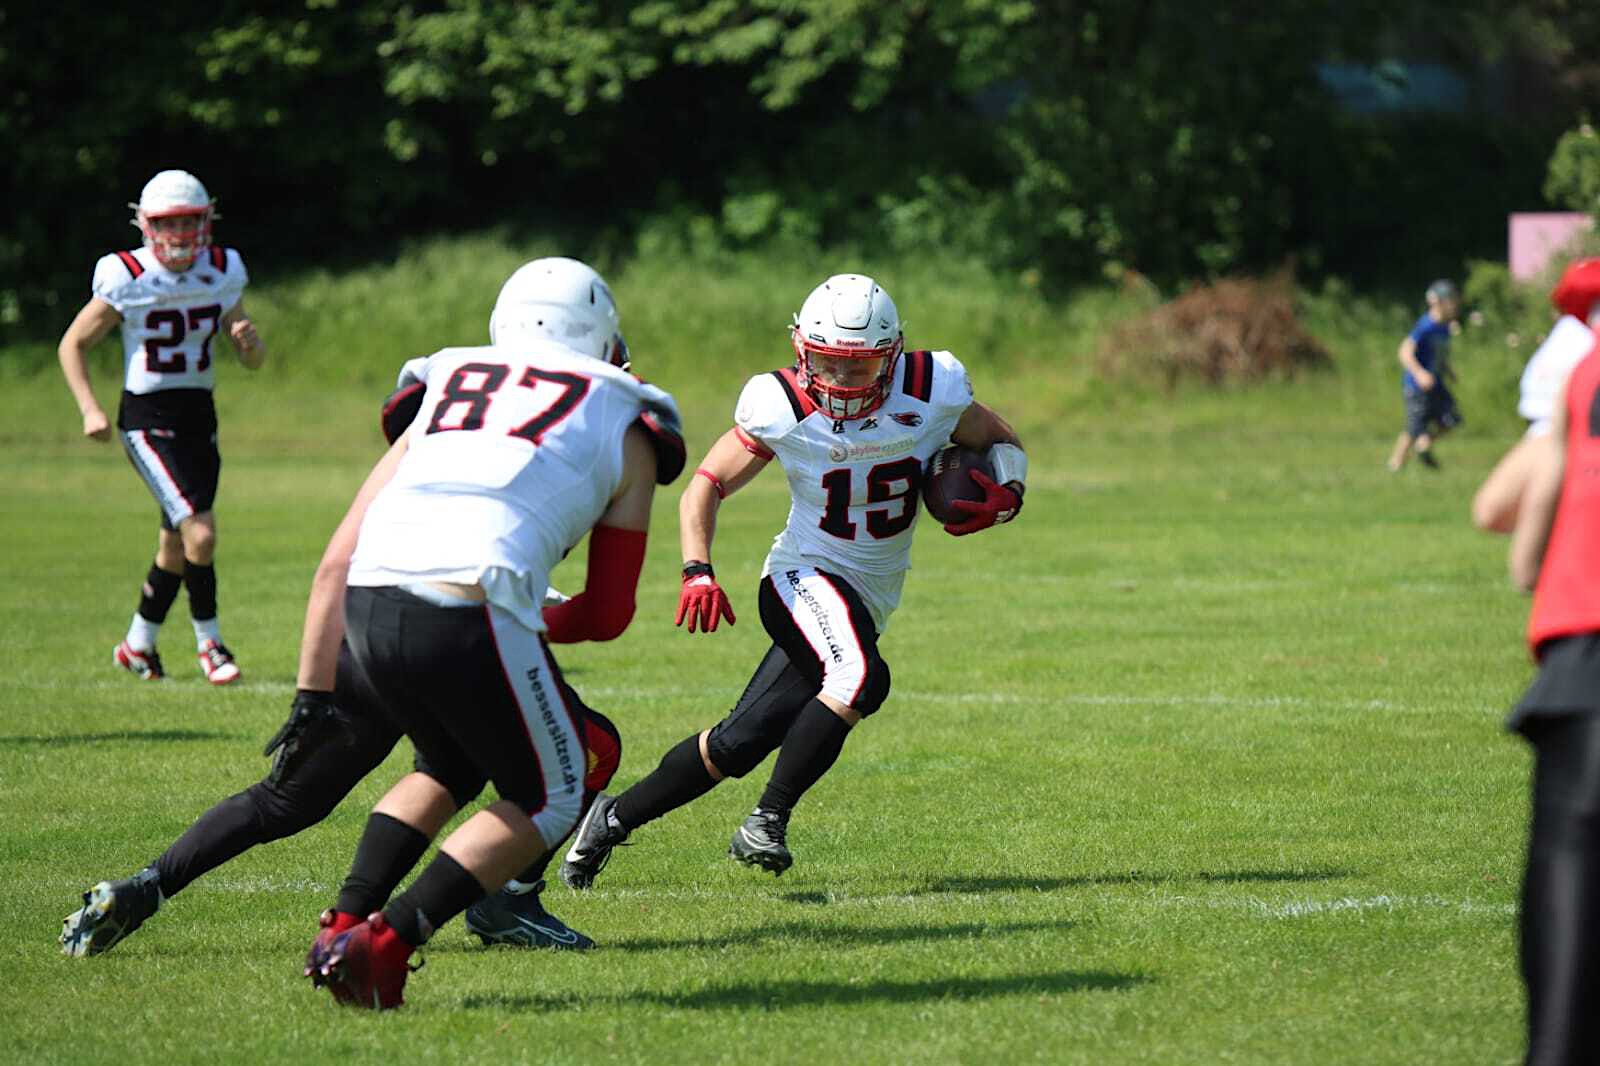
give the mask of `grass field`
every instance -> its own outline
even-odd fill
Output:
[[[10,656],[0,698],[0,1059],[27,1063],[377,1061],[614,1062],[1513,1063],[1522,1049],[1514,917],[1526,818],[1527,754],[1499,722],[1531,672],[1518,640],[1526,606],[1504,579],[1504,544],[1469,529],[1466,502],[1508,437],[1491,411],[1441,446],[1442,472],[1382,470],[1400,412],[1392,372],[1346,369],[1293,384],[1096,405],[1070,373],[1049,379],[974,357],[982,397],[1020,416],[1034,465],[1025,513],[1016,525],[957,541],[924,524],[905,601],[881,644],[895,675],[893,694],[795,814],[796,868],[777,881],[726,859],[727,836],[758,795],[766,768],[643,830],[587,895],[550,890],[550,908],[603,944],[584,957],[482,949],[454,922],[429,945],[403,1011],[379,1017],[340,1011],[298,976],[317,912],[333,898],[369,806],[405,766],[399,753],[319,827],[251,853],[201,879],[110,955],[74,961],[55,953],[60,920],[86,886],[145,865],[210,804],[261,776],[260,747],[287,712],[304,595],[322,545],[377,450],[374,373],[224,373],[220,575],[224,629],[246,672],[241,686],[211,692],[189,661],[186,606],[175,607],[163,647],[174,680],[142,685],[108,666],[153,546],[154,508],[117,449],[79,443],[71,404],[55,375],[15,373],[0,392],[0,432],[10,468],[0,510],[6,558],[0,629]],[[573,685],[623,729],[622,788],[649,770],[665,747],[724,713],[765,647],[752,595],[765,545],[784,515],[783,481],[771,472],[724,508],[716,554],[741,622],[708,638],[676,632],[675,489],[660,498],[636,621],[618,642],[559,649]],[[687,395],[692,452],[721,430],[743,374],[782,359],[781,335],[696,375],[681,353],[655,379]],[[577,557],[558,570],[558,585],[582,581]]]

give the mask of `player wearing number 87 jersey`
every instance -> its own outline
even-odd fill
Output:
[[[995,476],[965,522],[945,527],[958,536],[1009,520],[1019,511],[1027,466],[1017,437],[1003,419],[975,399],[964,366],[948,351],[903,351],[898,313],[888,294],[869,277],[838,274],[817,287],[802,305],[791,333],[797,364],[750,379],[737,402],[734,426],[713,446],[680,499],[680,534],[685,567],[677,621],[707,632],[736,619],[711,567],[711,543],[719,504],[777,458],[788,480],[792,500],[788,518],[767,556],[758,595],[761,620],[773,643],[739,701],[718,725],[680,741],[653,772],[614,800],[596,801],[580,828],[561,872],[569,884],[587,885],[627,833],[708,791],[725,776],[742,777],[778,748],[782,750],[756,809],[732,837],[731,856],[779,874],[793,862],[785,835],[791,809],[835,761],[851,728],[882,705],[890,689],[889,669],[877,641],[899,601],[918,513],[923,463],[949,441],[988,451]]]
[[[306,974],[344,1003],[398,1007],[409,955],[442,925],[527,869],[571,831],[585,802],[584,732],[547,644],[615,638],[631,621],[656,483],[671,481],[683,464],[662,461],[661,436],[681,444],[673,398],[627,373],[612,293],[596,272],[575,260],[549,257],[525,264],[503,286],[490,323],[490,346],[446,349],[409,365],[402,376],[424,386],[416,414],[359,493],[359,533],[350,562],[342,617],[357,676],[412,741],[422,768],[400,780],[377,805],[356,851],[347,890],[324,920],[307,960]],[[500,798],[455,829],[423,872],[401,895],[388,898],[453,811],[449,781],[493,782]],[[550,569],[586,534],[590,540],[585,590],[543,612]],[[482,909],[474,929],[499,937],[505,928]]]
[[[95,397],[87,372],[87,352],[120,324],[123,344],[124,378],[117,423],[127,455],[161,508],[157,553],[126,637],[114,650],[114,663],[145,679],[159,679],[163,673],[155,639],[181,584],[187,584],[201,670],[213,685],[236,681],[240,673],[221,637],[216,606],[214,501],[221,464],[212,394],[219,333],[247,369],[259,369],[268,354],[241,302],[249,278],[239,252],[210,243],[215,203],[197,177],[172,169],[152,178],[133,207],[145,246],[102,256],[94,270],[91,296],[63,335],[57,351],[65,377],[81,411],[84,436],[99,441],[110,440],[110,422]]]

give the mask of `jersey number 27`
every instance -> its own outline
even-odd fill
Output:
[[[195,370],[204,372],[210,364],[209,343],[218,330],[222,309],[218,304],[187,309],[187,325],[184,312],[168,308],[151,311],[145,318],[147,329],[163,329],[164,335],[145,339],[146,369],[152,373],[183,373],[187,368],[187,357],[182,347],[189,330],[198,330],[208,323],[210,328],[202,336],[199,358]],[[178,349],[168,354],[162,353],[163,348]]]

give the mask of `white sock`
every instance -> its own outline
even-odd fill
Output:
[[[221,642],[219,620],[214,617],[206,621],[194,620],[193,624],[198,648],[202,648],[209,641]]]
[[[157,637],[162,623],[152,622],[135,612],[126,637],[126,642],[134,651],[147,652],[155,650]]]

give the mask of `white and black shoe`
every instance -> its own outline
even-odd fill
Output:
[[[159,876],[153,868],[146,868],[128,879],[111,882],[101,882],[83,894],[83,907],[64,918],[59,941],[66,956],[79,957],[101,954],[109,950],[141,926],[143,922],[156,913],[164,900],[159,885]]]
[[[779,876],[793,864],[793,857],[786,844],[786,833],[789,816],[789,811],[767,810],[757,807],[735,832],[730,843],[729,855],[740,862],[765,869]]]
[[[545,909],[540,898],[545,882],[541,880],[529,885],[513,882],[468,909],[464,916],[466,928],[486,945],[503,944],[534,948],[547,948],[561,950],[586,950],[594,947],[594,940],[572,929]]]
[[[614,811],[616,800],[600,792],[596,797],[578,828],[559,872],[562,880],[572,889],[588,889],[609,860],[612,849],[626,841],[629,832],[617,821]]]

